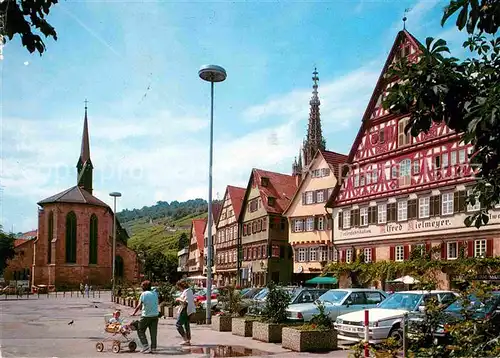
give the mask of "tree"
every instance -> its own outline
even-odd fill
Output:
[[[4,233],[0,225],[0,275],[2,275],[7,265],[8,260],[14,258],[15,254],[14,244],[15,240],[14,236]]]
[[[40,35],[41,33],[46,37],[51,37],[57,41],[57,34],[53,26],[48,23],[45,18],[49,13],[51,6],[56,4],[59,0],[5,0],[0,2],[0,17],[3,13],[3,26],[0,41],[5,36],[11,40],[18,34],[21,38],[22,45],[26,47],[30,53],[37,51],[41,56],[45,50],[45,45]]]
[[[184,232],[179,236],[178,243],[178,249],[181,250],[189,246],[189,239],[186,233]]]
[[[488,223],[489,218],[488,211],[500,202],[500,58],[500,40],[496,34],[500,25],[500,2],[496,0],[451,0],[450,4],[446,7],[441,22],[442,26],[453,15],[459,12],[455,22],[459,31],[466,30],[470,37],[462,46],[470,51],[470,57],[462,61],[452,56],[445,40],[428,37],[418,62],[412,64],[403,58],[389,69],[388,78],[399,78],[398,83],[388,90],[388,95],[383,104],[385,108],[394,113],[410,113],[409,122],[405,130],[415,136],[428,131],[433,123],[444,123],[450,128],[461,134],[462,141],[473,144],[473,151],[470,156],[470,165],[474,170],[476,181],[473,191],[467,199],[467,203],[474,205],[477,199],[481,205],[481,210],[465,220],[467,226],[474,224],[477,228]]]

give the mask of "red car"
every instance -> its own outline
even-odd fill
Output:
[[[206,290],[204,290],[197,292],[194,296],[194,300],[200,302],[205,301],[206,299]],[[213,289],[211,295],[211,299],[217,299],[219,292],[217,289]]]

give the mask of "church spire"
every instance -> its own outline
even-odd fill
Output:
[[[81,151],[79,159],[77,165],[77,185],[85,190],[91,194],[92,194],[92,176],[93,166],[90,157],[90,149],[88,128],[87,107],[87,102],[89,101],[85,100],[85,110],[83,130],[82,136]]]
[[[310,102],[310,110],[308,128],[307,136],[304,141],[303,150],[304,163],[305,169],[309,166],[318,149],[325,150],[325,141],[322,135],[322,131],[320,117],[320,109],[319,111],[320,101],[318,95],[318,83],[319,79],[317,70],[315,67],[312,78],[313,82],[313,87],[312,96]]]

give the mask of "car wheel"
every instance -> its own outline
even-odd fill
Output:
[[[393,328],[390,332],[388,338],[391,338],[394,339],[401,347],[403,343],[403,333],[402,329],[398,327],[399,328]]]

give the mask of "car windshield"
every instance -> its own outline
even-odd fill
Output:
[[[378,308],[389,309],[402,309],[410,311],[414,311],[422,297],[422,294],[416,293],[399,293],[395,292],[386,299],[378,305]]]
[[[500,296],[500,292],[493,292],[492,296],[482,301],[476,296],[472,295],[468,297],[470,304],[467,310],[472,311],[476,314],[486,313],[490,311],[495,303],[496,299]],[[461,313],[463,309],[463,304],[462,300],[458,299],[454,303],[447,307],[445,311],[450,312],[457,313]]]
[[[262,289],[259,293],[254,296],[254,299],[259,300],[260,300],[267,296],[268,290],[269,289],[266,288]]]
[[[348,293],[347,291],[331,290],[325,293],[318,298],[319,301],[325,302],[336,303],[340,303]]]

